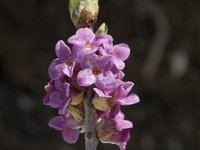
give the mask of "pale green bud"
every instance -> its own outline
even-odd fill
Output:
[[[99,10],[98,0],[70,0],[69,8],[72,21],[77,28],[84,27],[88,27],[92,28],[96,22]]]
[[[108,32],[108,27],[104,22],[98,29],[95,34],[98,35],[99,34],[103,34],[101,33],[107,34]]]

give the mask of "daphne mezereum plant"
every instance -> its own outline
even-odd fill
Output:
[[[130,48],[125,44],[118,44],[114,45],[112,36],[107,34],[107,28],[105,24],[102,25],[95,34],[92,29],[98,14],[98,0],[70,0],[70,11],[72,20],[77,29],[76,33],[68,39],[69,46],[62,40],[58,41],[55,47],[55,51],[57,58],[53,60],[48,69],[49,76],[51,80],[45,87],[47,93],[42,103],[58,110],[58,115],[50,120],[49,126],[61,132],[64,140],[68,143],[76,143],[80,133],[85,133],[85,150],[96,150],[97,145],[99,140],[104,143],[109,143],[118,145],[121,150],[125,150],[127,143],[130,138],[130,133],[129,129],[133,127],[132,122],[124,119],[124,115],[121,110],[121,106],[134,104],[140,101],[136,94],[130,92],[134,84],[129,81],[123,82],[124,73],[122,71],[125,66],[124,61],[130,56]]]

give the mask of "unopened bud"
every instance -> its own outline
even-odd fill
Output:
[[[98,29],[95,34],[98,35],[99,34],[103,34],[101,33],[107,34],[108,30],[108,26],[104,23],[102,24],[101,25]]]
[[[87,27],[92,28],[96,22],[99,10],[98,0],[70,0],[70,3],[69,8],[72,21],[76,27],[76,28]]]

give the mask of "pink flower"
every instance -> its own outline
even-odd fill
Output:
[[[95,83],[98,78],[98,77],[107,72],[111,70],[113,66],[113,61],[112,57],[108,56],[104,56],[98,57],[98,55],[94,54],[87,54],[82,60],[80,64],[81,64],[81,68],[83,68],[84,69],[80,71],[77,76],[77,83],[81,86],[89,86]]]
[[[53,108],[59,108],[62,104],[67,102],[68,100],[69,102],[69,94],[70,90],[69,92],[70,84],[67,82],[63,80],[65,79],[55,79],[57,80],[53,80],[48,83],[45,87],[45,89],[47,93],[43,100],[43,103],[46,105],[48,105]]]
[[[51,79],[56,79],[64,77],[66,74],[68,77],[72,77],[73,73],[74,65],[75,67],[75,62],[73,61],[72,54],[69,47],[61,40],[56,45],[56,49],[55,47],[56,54],[58,58],[56,59],[50,64],[48,72]]]
[[[49,121],[49,126],[59,131],[61,131],[63,138],[67,143],[76,143],[78,139],[79,135],[79,131],[81,127],[81,125],[74,119],[73,119],[71,115],[68,115],[64,116],[57,116],[53,118]]]

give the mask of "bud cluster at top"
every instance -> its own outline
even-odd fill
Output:
[[[57,58],[50,64],[48,72],[51,80],[45,87],[47,93],[43,101],[44,104],[54,108],[58,109],[58,115],[49,121],[49,126],[61,132],[64,139],[67,143],[75,143],[78,139],[80,133],[84,133],[84,101],[86,94],[87,87],[92,87],[94,94],[91,102],[96,110],[96,130],[99,141],[100,140],[104,143],[108,143],[117,144],[121,150],[125,150],[126,144],[130,137],[130,133],[129,129],[133,127],[132,122],[124,119],[124,115],[121,111],[120,107],[124,105],[131,105],[140,101],[136,94],[130,92],[134,84],[131,82],[126,82],[122,81],[124,74],[122,71],[124,69],[125,65],[124,61],[130,56],[130,48],[125,44],[121,44],[113,45],[113,38],[107,34],[101,34],[95,35],[91,29],[87,28],[79,28],[75,35],[71,36],[68,40],[70,47],[67,46],[63,40],[59,41],[56,45],[55,50]]]

